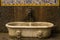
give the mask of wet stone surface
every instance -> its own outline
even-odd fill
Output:
[[[55,35],[48,38],[41,39],[37,38],[20,38],[22,39],[10,38],[8,34],[9,33],[0,33],[0,40],[60,40],[60,33],[58,33]]]

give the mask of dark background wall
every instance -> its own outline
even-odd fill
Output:
[[[5,26],[6,23],[14,20],[14,18],[13,7],[0,7],[0,32],[7,32],[7,28]]]
[[[0,32],[7,32],[7,27],[6,29],[5,25],[7,22],[16,21],[24,21],[24,19],[25,19],[27,15],[27,11],[25,11],[29,8],[27,7],[0,7]],[[38,22],[42,21],[46,21],[51,22],[55,24],[55,30],[59,32],[60,32],[60,7],[31,7],[33,10],[33,15],[35,19],[35,21],[39,21]],[[29,21],[29,20],[28,19],[28,21]]]

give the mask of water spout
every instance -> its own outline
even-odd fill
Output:
[[[32,8],[28,8],[27,11],[26,15],[27,15],[25,19],[27,23],[28,22],[34,22],[35,20],[34,16],[33,15],[34,12]]]

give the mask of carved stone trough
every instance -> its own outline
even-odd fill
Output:
[[[6,24],[6,26],[8,30],[9,36],[16,37],[22,37],[20,36],[25,37],[35,37],[42,38],[50,36],[52,27],[54,27],[54,24],[49,22],[10,22]]]

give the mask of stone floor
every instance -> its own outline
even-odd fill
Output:
[[[60,33],[56,33],[58,34],[55,34],[52,36],[48,38],[43,39],[35,38],[22,38],[19,40],[60,40]],[[11,40],[9,37],[8,33],[0,33],[0,40]]]

